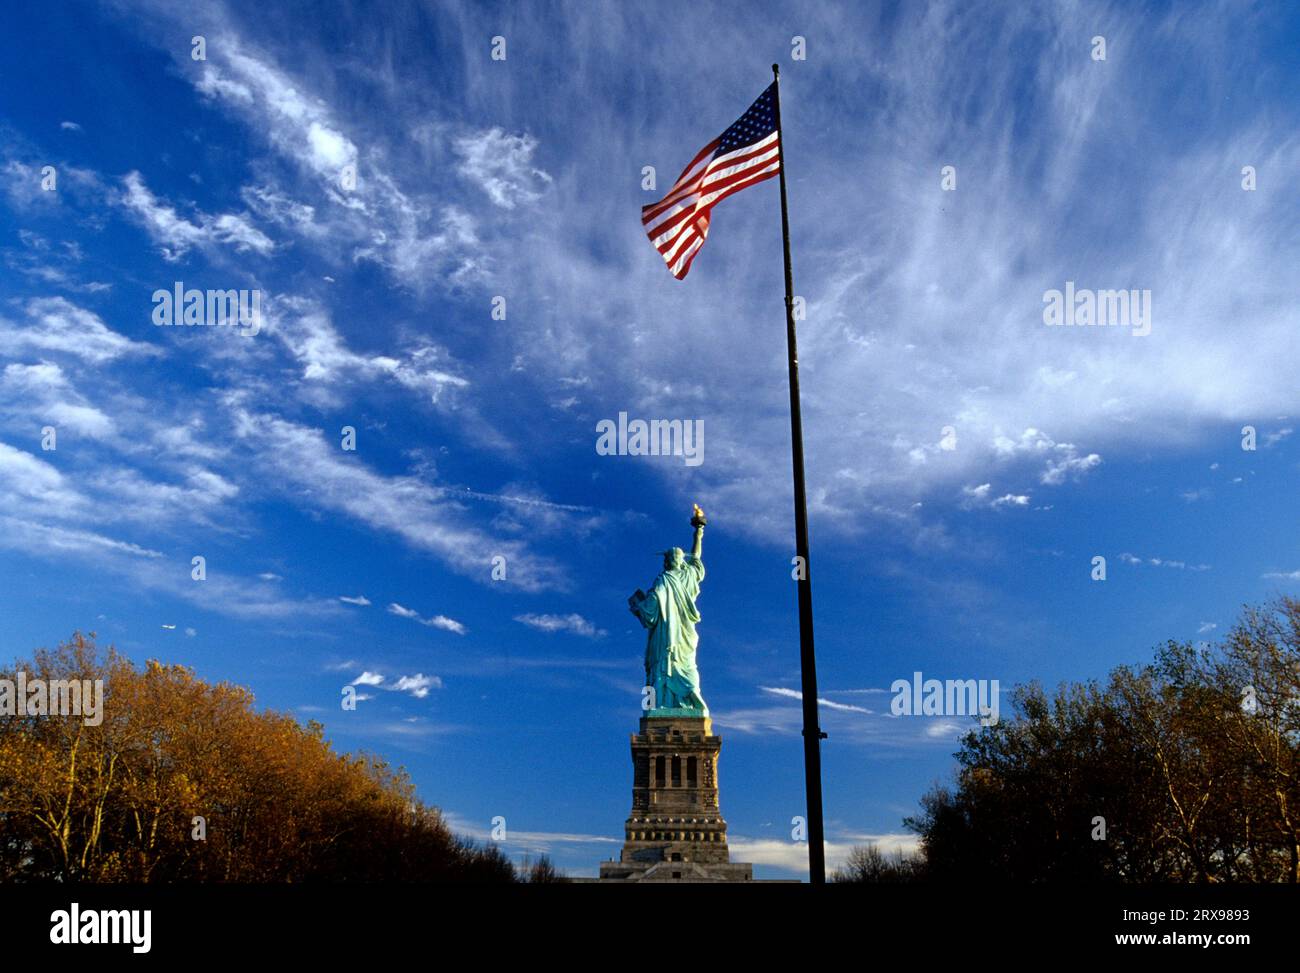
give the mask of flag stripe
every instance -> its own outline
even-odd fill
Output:
[[[659,227],[665,231],[651,239],[657,249],[665,254],[676,236],[685,230],[696,219],[702,214],[706,214],[721,200],[743,189],[777,175],[779,171],[779,163],[774,160],[770,165],[761,170],[748,172],[729,186],[718,188],[713,192],[700,198],[693,206],[674,217],[673,226],[669,228]]]
[[[738,164],[762,154],[776,153],[776,133],[761,142],[727,154],[714,157],[698,172],[694,162],[661,201],[643,207],[643,223],[647,215],[652,216],[656,215],[675,201],[686,195],[714,176],[718,169],[734,163]]]
[[[751,147],[732,153],[714,158],[701,172],[680,188],[676,187],[661,202],[643,207],[643,222],[653,218],[682,198],[701,188],[706,184],[722,178],[744,166],[752,164],[763,158],[775,157],[778,151],[774,137],[761,148]]]
[[[689,219],[691,213],[715,201],[723,191],[742,183],[747,183],[755,173],[766,169],[779,170],[779,160],[774,157],[761,159],[748,164],[744,168],[738,167],[725,178],[710,182],[706,192],[698,192],[688,201],[683,202],[647,231],[653,241],[657,244],[664,234],[670,232],[684,220]]]
[[[658,239],[670,232],[683,220],[689,219],[690,214],[714,199],[723,191],[747,181],[753,174],[777,164],[776,156],[753,160],[741,167],[734,167],[728,170],[727,176],[712,180],[676,205],[646,221],[647,227],[646,233],[658,246]]]
[[[643,214],[647,211],[661,208],[688,190],[687,183],[692,184],[696,182],[700,170],[707,165],[717,148],[717,139],[704,148],[692,163],[682,172],[667,195],[659,203],[643,206]]]
[[[674,275],[682,280],[694,257],[694,252],[703,244],[703,238],[707,231],[707,222],[705,233],[701,233],[696,229],[701,217],[707,218],[711,214],[712,204],[688,226],[687,230],[680,234],[674,243],[659,248]],[[742,186],[736,186],[722,194],[719,199],[724,198],[754,183],[764,181],[778,175],[779,169],[774,165],[773,169],[764,173]],[[681,251],[681,245],[698,236],[689,259],[679,273],[677,256]]]

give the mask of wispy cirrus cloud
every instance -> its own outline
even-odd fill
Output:
[[[1143,558],[1123,551],[1118,557],[1122,562],[1134,566],[1147,566],[1160,567],[1177,570],[1202,571],[1207,571],[1211,569],[1210,565],[1202,563],[1190,563],[1183,560],[1154,557]]]
[[[269,317],[268,330],[276,336],[302,367],[302,378],[306,384],[318,386],[324,401],[341,396],[343,384],[350,380],[389,379],[436,404],[447,391],[467,388],[469,381],[456,373],[457,366],[447,351],[428,339],[421,340],[399,357],[381,354],[363,355],[349,348],[323,308],[313,302],[294,298],[282,298]]]
[[[180,260],[193,248],[231,247],[237,253],[252,252],[262,256],[269,256],[275,249],[275,243],[255,226],[246,214],[228,213],[213,215],[198,212],[194,220],[186,219],[172,206],[158,199],[149,189],[139,171],[132,171],[122,178],[124,191],[114,197],[115,201],[133,215],[159,247],[165,259],[172,262]]]
[[[564,632],[588,638],[599,638],[605,635],[605,631],[595,626],[591,621],[576,613],[564,615],[550,614],[527,614],[515,616],[514,620],[535,629],[546,632]]]
[[[0,354],[14,356],[28,353],[65,356],[97,365],[128,357],[144,358],[163,355],[163,350],[151,344],[132,340],[109,328],[100,316],[61,297],[30,298],[23,306],[25,321],[19,322],[0,316]]]
[[[373,529],[397,535],[412,546],[437,556],[456,572],[489,582],[492,556],[506,557],[511,568],[506,583],[528,590],[562,587],[567,583],[557,564],[548,558],[533,554],[521,541],[496,538],[466,523],[460,506],[416,478],[384,476],[348,459],[327,445],[321,431],[272,415],[253,412],[239,404],[243,396],[235,394],[228,400],[236,437],[247,447],[258,466],[273,472],[280,487],[315,505],[345,512]],[[465,551],[484,551],[482,563],[467,562]]]
[[[859,706],[838,702],[818,696],[818,703],[819,707],[845,712],[853,712],[865,714],[872,714],[872,710]],[[759,686],[762,691],[770,694],[802,701],[803,695],[801,691],[782,687]]]
[[[387,609],[388,613],[404,618],[414,620],[427,627],[442,629],[460,635],[466,634],[467,629],[463,624],[449,617],[439,614],[425,618],[414,610],[396,603],[390,603]]]
[[[292,161],[306,180],[293,189],[273,184],[250,188],[253,206],[265,216],[313,242],[333,247],[344,241],[351,246],[353,258],[379,264],[405,285],[419,291],[432,287],[464,287],[484,280],[489,261],[479,236],[478,221],[464,206],[403,188],[383,147],[369,142],[364,148],[349,133],[349,125],[328,103],[278,65],[270,53],[258,49],[228,25],[219,41],[209,46],[210,58],[196,77],[188,71],[198,92],[249,122],[283,158]],[[528,164],[536,141],[494,129],[462,136],[456,144],[461,172],[481,187],[496,206],[508,209],[534,198],[546,175]]]
[[[115,426],[112,419],[102,411],[88,404],[57,364],[45,363],[30,365],[13,363],[5,365],[0,375],[0,407],[16,418],[37,413],[57,431],[62,428],[94,438],[108,438],[115,434]]]
[[[529,135],[512,135],[495,126],[486,130],[458,137],[453,142],[454,151],[460,157],[459,172],[480,187],[496,206],[507,209],[537,201],[545,189],[552,181],[548,174],[534,166],[532,160],[538,141]]]

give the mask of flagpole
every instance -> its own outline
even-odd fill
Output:
[[[784,260],[784,271],[796,538],[798,611],[799,619],[807,824],[809,851],[809,874],[811,885],[825,884],[824,837],[821,779],[820,742],[826,735],[819,728],[807,516],[795,318],[784,153],[784,137],[781,127],[779,81],[779,64],[773,64],[775,94],[774,103],[778,142],[779,177]]]

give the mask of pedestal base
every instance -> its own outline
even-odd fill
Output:
[[[730,862],[726,837],[726,823],[719,810],[717,769],[721,740],[711,732],[711,719],[706,716],[680,716],[654,711],[640,720],[640,732],[631,736],[631,752],[634,770],[632,810],[625,824],[625,840],[619,861],[601,863],[601,881],[636,882],[736,882],[753,880],[751,864]]]
[[[601,862],[599,875],[602,882],[643,882],[728,883],[753,881],[752,865],[747,863],[703,864],[692,862],[661,861],[657,863],[629,862]]]

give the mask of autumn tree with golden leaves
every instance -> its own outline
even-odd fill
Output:
[[[125,882],[236,882],[515,881],[512,865],[494,846],[479,847],[452,834],[437,810],[420,803],[406,774],[376,757],[335,753],[318,722],[303,726],[288,715],[255,709],[250,691],[232,684],[207,684],[186,667],[149,662],[142,671],[110,648],[101,655],[93,639],[76,634],[70,641],[0,673],[7,680],[22,669],[28,678],[104,680],[103,720],[96,726],[77,716],[0,716],[0,881]]]

